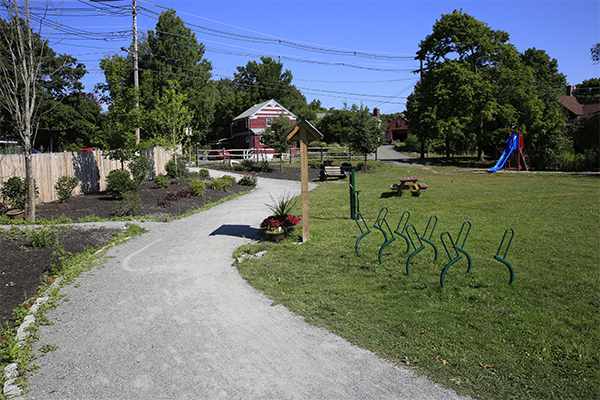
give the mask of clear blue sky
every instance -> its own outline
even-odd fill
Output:
[[[261,56],[282,57],[284,68],[292,71],[295,84],[309,101],[319,99],[325,107],[341,108],[344,102],[362,104],[370,108],[379,107],[384,114],[404,111],[406,98],[412,91],[419,75],[409,72],[419,68],[414,58],[420,41],[432,32],[433,24],[443,15],[459,9],[485,23],[492,29],[510,33],[510,41],[521,52],[534,47],[545,51],[558,62],[560,72],[566,75],[568,83],[576,85],[586,79],[600,76],[600,65],[594,65],[590,58],[590,47],[600,41],[600,1],[284,1],[203,1],[199,0],[175,1],[154,0],[149,2],[138,0],[138,28],[141,33],[155,28],[158,13],[164,10],[157,6],[173,8],[206,47],[205,57],[212,62],[214,79],[233,76],[237,66],[243,66]],[[98,64],[99,58],[117,53],[125,54],[119,49],[131,43],[131,0],[100,2],[66,0],[59,6],[64,10],[60,21],[71,27],[94,33],[98,40],[82,39],[72,33],[63,33],[61,44],[52,47],[59,52],[71,54],[87,65],[89,73],[84,80],[87,92],[104,79]],[[318,53],[279,44],[277,40],[272,44],[241,40],[207,34],[204,28],[256,38],[276,39],[317,47]],[[353,51],[377,55],[373,59],[354,56]],[[345,54],[332,54],[340,49]],[[124,8],[120,16],[117,7]]]

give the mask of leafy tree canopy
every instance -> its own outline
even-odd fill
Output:
[[[237,73],[234,73],[234,78],[233,82],[240,92],[247,96],[247,103],[246,108],[259,103],[272,99],[274,99],[294,113],[306,105],[306,99],[292,83],[293,77],[291,71],[287,69],[283,72],[283,64],[275,61],[269,57],[261,57],[261,64],[254,61],[249,61],[245,67],[237,67]]]
[[[582,81],[584,82],[577,85],[574,91],[574,96],[587,97],[600,97],[600,78],[593,78]]]

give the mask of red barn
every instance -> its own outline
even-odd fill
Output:
[[[242,113],[234,119],[231,125],[231,146],[235,149],[256,149],[259,154],[265,154],[272,157],[274,150],[261,143],[260,138],[261,133],[267,128],[271,126],[271,122],[282,115],[290,120],[292,124],[296,123],[296,116],[273,99],[256,105],[255,105]]]
[[[404,142],[410,134],[407,123],[401,115],[399,115],[389,123],[386,128],[386,137],[390,139],[393,142],[397,141]]]

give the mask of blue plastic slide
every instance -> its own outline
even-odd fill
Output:
[[[513,134],[507,139],[507,144],[501,156],[496,165],[487,171],[492,172],[502,169],[509,158],[513,150],[518,149],[518,138],[517,134]]]

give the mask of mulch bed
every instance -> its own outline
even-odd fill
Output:
[[[5,231],[0,230],[0,323],[13,323],[12,310],[29,298],[35,296],[44,274],[50,271],[57,257],[52,254],[57,250],[57,246],[43,247],[31,247],[23,234],[14,238]],[[168,193],[174,193],[188,189],[190,176],[180,184],[175,182],[167,189],[160,189],[154,186],[152,182],[146,182],[141,185],[139,192],[142,207],[136,215],[154,217],[162,220],[183,214],[236,193],[249,190],[249,187],[234,184],[229,192],[221,192],[207,188],[206,195],[202,197],[183,198],[178,201],[171,201],[166,208],[159,205],[165,198]],[[113,199],[105,192],[75,196],[66,203],[52,202],[36,206],[36,219],[55,220],[68,216],[72,221],[91,216],[95,216],[104,219],[114,218],[113,212],[118,201]],[[65,251],[76,254],[91,248],[99,248],[107,245],[115,229],[98,228],[86,230],[78,229],[59,231],[59,244]],[[282,174],[277,164],[270,172],[255,172],[262,177],[277,179],[300,180],[300,169],[295,167],[285,167]],[[309,169],[309,180],[318,180],[319,170]],[[215,164],[214,169],[228,169]]]

